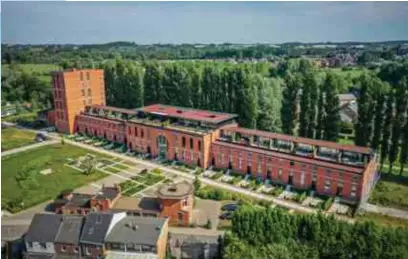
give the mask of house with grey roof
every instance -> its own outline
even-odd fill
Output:
[[[2,224],[1,229],[2,254],[1,257],[4,258],[10,258],[17,259],[22,258],[22,255],[25,249],[24,241],[23,237],[27,231],[30,225],[8,225]]]
[[[97,213],[90,213],[86,216],[84,225],[82,229],[82,233],[80,238],[82,258],[102,258],[105,253],[105,240],[109,233],[118,221],[126,217],[126,212],[118,213],[99,212]]]
[[[54,242],[55,248],[56,253],[58,257],[79,258],[81,254],[80,243],[80,238],[82,230],[84,218],[83,216],[75,215],[63,215],[61,218],[61,223],[56,237]]]
[[[52,258],[55,253],[55,249],[54,242],[56,237],[58,233],[61,222],[61,216],[54,214],[36,214],[32,220],[24,239],[26,246],[26,258]]]
[[[139,258],[153,259],[164,258],[166,253],[166,246],[168,235],[168,219],[164,218],[129,216],[127,216],[116,223],[106,238],[105,242],[107,251],[106,259],[121,258],[134,259]],[[122,257],[125,255],[126,253],[126,257]]]

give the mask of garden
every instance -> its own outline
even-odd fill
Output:
[[[120,186],[122,191],[122,195],[127,196],[132,196],[147,187],[155,184],[165,179],[165,177],[162,172],[158,169],[154,169],[149,172],[145,169],[144,169],[137,175],[130,178],[131,179],[121,183],[120,182]]]
[[[76,147],[66,144],[56,144],[37,148],[29,151],[2,157],[2,188],[1,192],[2,198],[2,208],[14,213],[46,201],[52,199],[60,193],[61,189],[73,189],[107,176],[97,168],[88,173],[84,173],[85,169],[81,170],[75,169],[75,164],[80,157],[87,157],[91,155],[95,158],[96,163],[101,159],[107,159],[108,157],[101,154],[93,153],[87,150]],[[69,165],[71,162],[74,166]]]

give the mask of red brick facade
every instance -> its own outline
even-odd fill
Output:
[[[169,217],[169,225],[179,225],[188,226],[192,222],[193,208],[194,199],[192,195],[184,199],[160,199],[162,210],[160,213],[160,217]]]
[[[55,250],[56,254],[60,255],[64,255],[75,256],[79,254],[81,248],[79,244],[78,245],[68,244],[58,243],[54,243],[55,247]]]
[[[100,97],[96,103],[92,96],[92,104],[102,104],[87,106],[82,102],[68,111],[75,115],[75,131],[107,139],[114,142],[126,143],[128,149],[143,153],[149,153],[153,158],[157,157],[170,160],[176,160],[189,164],[206,168],[212,165],[217,168],[230,169],[243,174],[247,173],[264,180],[270,180],[275,183],[288,184],[298,189],[312,189],[319,194],[334,196],[339,196],[348,201],[358,201],[366,197],[370,190],[377,168],[377,157],[371,149],[316,140],[247,129],[239,128],[235,121],[235,115],[161,105],[151,105],[137,110],[130,110],[104,106],[104,98]],[[64,132],[71,128],[71,116],[66,121],[57,117],[57,129]],[[76,71],[74,76],[71,71],[70,77],[77,78],[70,81],[66,78],[64,87],[71,90],[78,82],[81,71]],[[90,85],[99,87],[102,76],[100,71],[96,70],[97,77],[91,76]],[[329,157],[324,158],[318,155],[319,150],[330,150]],[[357,162],[349,162],[341,157],[353,155]],[[284,141],[286,150],[273,146]],[[305,146],[310,149],[310,153],[297,152]],[[246,137],[239,141],[232,140],[235,135]],[[68,104],[75,96],[66,95]],[[228,131],[231,135],[224,137],[224,130]],[[101,94],[105,91],[98,88],[97,94]],[[57,81],[61,77],[56,77],[53,81]],[[201,127],[206,130],[196,130]]]

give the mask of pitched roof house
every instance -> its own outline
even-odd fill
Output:
[[[24,239],[25,241],[27,251],[26,258],[52,258],[55,253],[54,241],[58,233],[61,222],[61,216],[54,214],[36,214],[33,219],[28,230]]]
[[[126,213],[115,213],[99,212],[97,213],[89,213],[86,217],[84,225],[82,230],[82,234],[80,240],[82,251],[82,256],[85,258],[95,258],[102,257],[105,253],[105,239],[110,231],[117,222],[126,217]]]

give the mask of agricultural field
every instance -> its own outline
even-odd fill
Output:
[[[94,155],[97,161],[102,158],[106,159],[106,156],[66,144],[56,144],[50,145],[4,157],[2,157],[2,187],[1,191],[2,199],[2,208],[14,213],[48,200],[53,199],[64,189],[73,189],[88,183],[107,176],[106,174],[98,170],[95,170],[87,175],[80,170],[68,165],[69,161],[74,161],[88,154]],[[49,170],[49,175],[43,172]]]
[[[11,127],[0,130],[2,134],[1,141],[1,151],[5,151],[21,147],[35,143],[35,138],[36,134],[30,131],[23,130],[12,127]]]
[[[19,68],[20,68],[25,71],[32,73],[37,76],[43,81],[51,84],[51,72],[61,69],[58,65],[52,64],[18,64]],[[9,65],[3,65],[2,68],[2,74],[6,74],[8,70]]]

